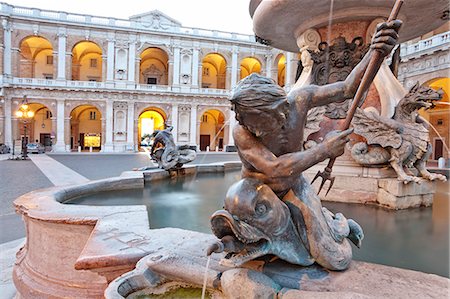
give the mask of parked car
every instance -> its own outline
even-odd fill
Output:
[[[0,154],[6,154],[10,152],[10,150],[9,146],[5,145],[7,144],[0,143]]]
[[[45,151],[45,147],[39,143],[28,143],[27,146],[27,152],[30,153],[35,153],[39,154],[40,153],[44,153]]]

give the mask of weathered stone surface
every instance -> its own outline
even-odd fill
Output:
[[[277,294],[281,287],[266,275],[256,271],[247,269],[238,268],[230,270],[224,272],[221,277],[221,286],[223,294],[227,298],[245,299],[249,298],[277,298]]]
[[[393,195],[385,190],[380,188],[378,194],[378,203],[383,206],[393,209],[404,209],[417,207],[424,206],[431,206],[433,199],[433,194],[418,195],[398,196]]]
[[[207,274],[207,287],[209,291],[217,292],[218,298],[276,298],[284,299],[297,298],[389,298],[393,299],[402,298],[447,298],[450,280],[436,275],[362,262],[353,261],[347,271],[329,271],[315,264],[309,267],[303,267],[287,263],[278,259],[262,259],[248,263],[242,267],[232,269],[221,266],[218,261],[223,255],[214,253]],[[204,254],[207,244],[206,240],[212,240],[211,236],[200,233],[171,229],[169,234],[167,229],[158,231],[162,236],[154,235],[165,244],[176,244],[173,250],[163,245],[164,249],[155,251],[150,255],[139,261],[137,268],[112,282],[104,293],[106,298],[122,298],[117,296],[119,290],[129,289],[125,295],[142,290],[148,293],[157,288],[164,288],[172,282],[179,286],[184,285],[202,288],[204,276],[200,274],[204,272],[207,258]],[[183,238],[191,241],[185,242],[180,242]],[[218,273],[223,273],[221,277]]]
[[[425,181],[425,180],[419,183],[413,182],[406,184],[394,178],[386,178],[384,179],[379,179],[378,186],[393,195],[397,196],[420,195],[427,194],[431,194],[435,193],[436,187],[436,182]]]
[[[337,299],[335,298],[344,299],[366,299],[372,297],[361,294],[349,292],[330,292],[308,291],[304,291],[289,289],[283,289],[278,296],[279,299],[300,299],[298,298],[305,299]]]

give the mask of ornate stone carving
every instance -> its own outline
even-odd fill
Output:
[[[115,111],[117,109],[122,110],[127,110],[128,106],[128,103],[126,102],[114,102],[114,104],[113,105]]]
[[[345,79],[351,71],[361,60],[364,55],[368,50],[368,46],[364,45],[361,37],[354,38],[351,43],[347,42],[344,37],[339,37],[334,40],[334,44],[330,46],[325,42],[320,43],[318,47],[320,51],[316,52],[310,51],[311,57],[314,62],[312,73],[312,84],[323,85],[345,80]],[[346,117],[350,99],[341,103],[335,103],[328,105],[325,115],[330,118],[335,119],[341,119]]]
[[[366,138],[366,142],[361,142],[354,145],[351,151],[352,157],[359,163],[364,165],[389,164],[396,172],[399,180],[405,183],[412,182],[419,182],[423,179],[432,180],[441,180],[446,181],[445,176],[428,172],[426,168],[426,163],[432,152],[432,147],[430,142],[428,129],[424,126],[423,121],[418,114],[418,110],[422,108],[427,109],[433,107],[433,101],[441,100],[443,93],[441,90],[435,91],[428,87],[420,87],[418,83],[411,88],[407,95],[398,103],[393,118],[389,118],[378,115],[377,111],[370,109],[362,110],[359,107],[353,121],[353,126],[356,133]],[[405,169],[414,167],[422,178],[413,175],[411,171]]]

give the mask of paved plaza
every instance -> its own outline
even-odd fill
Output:
[[[15,254],[24,242],[25,230],[21,217],[14,212],[13,201],[18,197],[34,190],[56,186],[79,183],[110,177],[118,176],[124,171],[145,166],[155,166],[145,153],[129,154],[74,153],[70,154],[49,154],[31,155],[29,160],[9,160],[9,155],[0,155],[0,202],[1,206],[0,215],[0,299],[14,298],[15,292],[11,277],[12,268],[15,258]],[[237,153],[219,153],[199,153],[193,164],[207,164],[222,161],[235,161],[239,160]]]

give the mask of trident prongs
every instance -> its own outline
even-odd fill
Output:
[[[322,180],[317,194],[319,194],[321,191],[326,181],[329,180],[330,182],[328,189],[325,196],[327,196],[333,185],[335,180],[335,177],[331,177],[331,175],[332,167],[328,167],[331,166],[334,164],[334,159],[332,159],[331,161],[330,159],[328,166],[323,170],[325,171],[318,171],[311,183],[312,185],[319,177],[323,179]]]

